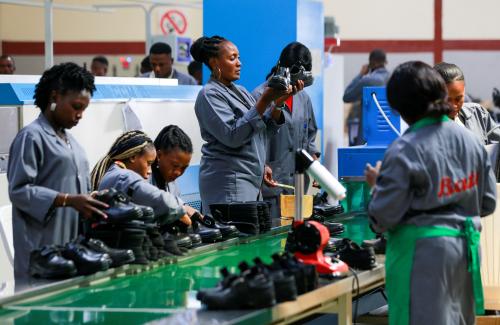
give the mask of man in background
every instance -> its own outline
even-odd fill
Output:
[[[107,74],[109,63],[106,57],[102,56],[97,56],[93,58],[91,65],[91,71],[92,75],[97,76],[106,76]]]
[[[193,61],[188,65],[188,73],[198,82],[198,86],[202,84],[202,64],[201,62]]]
[[[12,56],[8,55],[1,55],[0,58],[0,74],[14,74],[16,69],[15,64],[15,62]]]
[[[151,46],[149,54],[151,66],[153,70],[145,77],[156,78],[167,78],[178,79],[178,85],[198,85],[197,81],[192,77],[186,74],[179,72],[173,68],[173,64],[174,60],[172,57],[172,51],[171,47],[167,44],[162,42],[158,42]]]
[[[353,121],[357,119],[359,125],[357,137],[354,140],[352,144],[358,145],[365,143],[362,134],[362,127],[361,123],[362,119],[362,112],[361,107],[363,88],[369,86],[382,86],[386,85],[390,75],[386,67],[387,62],[386,57],[386,53],[380,49],[375,49],[369,53],[369,60],[368,64],[363,65],[360,72],[351,82],[347,87],[342,98],[344,102],[353,104],[350,112],[348,116],[348,121]]]

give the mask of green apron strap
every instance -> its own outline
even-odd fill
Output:
[[[483,315],[485,311],[484,306],[484,299],[482,282],[480,270],[479,248],[480,242],[480,232],[476,230],[473,223],[471,218],[467,218],[465,222],[464,233],[467,241],[468,251],[468,271],[471,273],[475,304],[476,315]]]
[[[400,325],[409,324],[410,306],[410,288],[415,248],[417,240],[421,238],[438,237],[458,237],[462,236],[466,237],[468,249],[468,269],[472,276],[474,295],[476,306],[476,314],[480,314],[484,313],[484,301],[481,282],[479,258],[479,232],[475,229],[471,218],[467,218],[465,222],[465,226],[463,231],[445,227],[419,227],[412,225],[401,225],[389,232],[388,237],[386,256],[386,286],[389,302],[389,324]]]

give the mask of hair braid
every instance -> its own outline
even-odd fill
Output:
[[[98,162],[93,169],[91,175],[92,190],[97,190],[102,179],[113,162],[127,159],[139,154],[141,154],[148,148],[154,149],[153,142],[144,132],[137,130],[132,130],[123,134],[115,140],[107,155],[100,160]]]

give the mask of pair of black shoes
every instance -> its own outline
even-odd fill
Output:
[[[87,275],[106,270],[111,266],[112,262],[109,254],[96,252],[84,246],[71,241],[63,246],[51,245],[32,251],[30,255],[30,259],[29,272],[31,276],[43,278],[67,278],[76,275]]]
[[[208,309],[219,310],[252,309],[270,307],[276,304],[276,300],[274,284],[269,275],[260,271],[258,267],[254,267],[250,268],[245,262],[239,264],[240,275],[231,274],[226,268],[221,269],[222,280],[216,287],[211,289],[201,290],[197,293],[197,299],[201,301]]]
[[[314,195],[313,200],[313,214],[323,217],[330,217],[344,212],[344,207],[340,204],[336,205],[332,205],[328,203],[327,196],[328,198],[328,192],[321,192],[323,193],[318,193]]]
[[[305,264],[300,261],[292,254],[288,252],[285,252],[281,254],[276,253],[272,255],[273,262],[271,265],[272,268],[277,269],[281,269],[292,274],[295,279],[297,292],[299,295],[306,293],[315,289],[318,287],[318,274],[315,266],[311,265]]]
[[[127,264],[132,263],[135,259],[133,251],[129,249],[120,249],[112,248],[108,246],[102,241],[98,239],[92,238],[86,238],[80,235],[75,241],[76,244],[82,245],[91,250],[95,252],[109,255],[112,261],[111,267],[118,267]]]
[[[270,214],[269,202],[259,201],[249,201],[247,202],[236,202],[212,204],[210,206],[211,213],[216,221],[224,225],[234,225],[242,234],[255,235],[266,232],[271,229],[272,221]]]
[[[61,279],[73,277],[77,274],[77,269],[74,262],[63,257],[60,248],[54,245],[46,246],[39,249],[31,251],[29,265],[29,274],[33,277],[49,279]]]
[[[194,213],[191,217],[191,221],[192,223],[190,227],[187,225],[179,221],[174,222],[179,228],[180,232],[185,234],[194,235],[193,237],[199,237],[202,243],[206,244],[218,242],[223,240],[223,236],[221,230],[215,227],[207,227],[206,224],[210,224],[210,222],[207,223],[201,216],[199,213]]]
[[[233,225],[224,224],[219,222],[215,220],[215,218],[208,214],[202,217],[198,212],[191,216],[191,220],[193,221],[193,229],[201,235],[201,231],[206,231],[210,230],[215,233],[214,230],[221,233],[221,238],[217,233],[217,241],[221,240],[223,241],[228,239],[235,238],[239,236],[239,232],[237,228]]]
[[[326,221],[324,216],[316,214],[315,214],[309,218],[309,221],[315,221],[320,223],[326,227],[328,229],[330,236],[338,236],[342,234],[345,230],[345,226],[341,223],[336,222]]]
[[[99,224],[89,230],[89,236],[100,240],[110,247],[121,249],[132,250],[135,258],[132,264],[140,264],[144,265],[149,263],[144,247],[147,235],[146,228],[143,222],[137,221],[131,221],[131,222],[120,224]],[[149,247],[147,247],[148,251],[147,253],[149,256]]]
[[[354,242],[349,239],[345,238],[343,239],[345,247],[336,253],[339,259],[346,263],[351,267],[356,269],[367,270],[372,269],[377,266],[375,253],[372,247],[362,248]]]

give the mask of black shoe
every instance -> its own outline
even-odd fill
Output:
[[[328,242],[324,249],[324,252],[333,253],[335,253],[345,248],[346,244],[343,239],[344,238],[335,238],[331,237]]]
[[[97,193],[94,198],[109,205],[109,208],[102,210],[108,217],[105,222],[112,223],[121,223],[139,219],[143,218],[142,217],[142,209],[134,204],[130,202],[129,198],[123,193],[118,191],[113,188],[109,188],[111,189],[102,190]]]
[[[365,248],[361,248],[354,242],[346,238],[343,239],[347,247],[337,252],[339,259],[348,264],[348,266],[358,269],[365,270],[373,269],[376,265],[376,259],[374,251],[372,247]]]
[[[386,248],[387,240],[383,236],[378,238],[370,240],[364,240],[362,243],[361,247],[364,248],[372,247],[376,255],[377,254],[385,254],[386,250]]]
[[[322,224],[327,228],[330,234],[330,236],[337,236],[341,234],[345,231],[345,226],[341,223],[332,222],[328,221],[324,221]]]
[[[273,88],[279,90],[287,90],[291,84],[289,68],[283,67],[282,67],[278,65],[275,72],[268,82],[268,87]]]
[[[209,291],[202,295],[201,302],[206,305],[208,309],[224,310],[239,309],[249,309],[271,307],[276,303],[275,292],[273,282],[268,276],[259,272],[258,268],[255,267],[248,270],[243,271],[240,276],[233,280],[226,289]]]
[[[155,216],[153,208],[147,206],[136,204],[135,205],[141,209],[142,213],[140,220],[146,223],[153,223],[155,220]]]
[[[134,262],[135,258],[133,251],[129,249],[117,249],[109,247],[102,241],[98,239],[91,238],[81,241],[80,243],[95,252],[102,253],[107,253],[110,257],[112,261],[111,267],[117,267]]]
[[[203,243],[214,243],[223,239],[221,231],[218,229],[209,228],[205,226],[198,220],[192,220],[192,229],[194,233],[198,234],[201,238]]]
[[[61,248],[61,253],[64,258],[71,260],[75,263],[77,270],[79,275],[87,275],[95,273],[99,271],[103,271],[107,270],[112,263],[112,261],[109,255],[105,253],[104,254],[100,253],[94,252],[90,250],[84,246],[78,244],[72,243],[68,243]]]
[[[222,274],[222,279],[217,285],[215,288],[204,289],[198,291],[196,297],[198,300],[202,300],[206,293],[212,293],[212,294],[217,291],[221,291],[228,288],[234,280],[236,280],[239,276],[235,274],[230,273],[226,267],[223,267],[220,271],[221,276]]]
[[[191,248],[193,248],[198,247],[203,245],[202,237],[197,233],[190,233],[188,234],[191,240],[192,244]]]
[[[313,290],[317,288],[318,284],[318,274],[315,267],[312,265],[305,264],[301,262],[291,254],[286,252],[281,255],[277,254],[272,254],[273,264],[272,268],[277,268],[281,267],[282,269],[290,271],[294,275],[298,294],[302,294]]]
[[[314,78],[311,71],[307,71],[302,65],[295,65],[290,68],[290,80],[292,85],[296,84],[298,80],[302,80],[304,83],[304,87],[307,87],[313,84]]]
[[[167,232],[167,233],[163,234],[164,245],[165,251],[166,251],[171,254],[177,256],[183,256],[187,253],[187,249],[183,247],[182,248],[177,245],[177,242],[173,235]]]
[[[344,212],[344,209],[342,205],[331,205],[327,203],[323,203],[325,204],[315,205],[313,207],[313,213],[317,215],[320,215],[326,217],[330,217]]]
[[[258,207],[255,202],[233,202],[229,203],[211,204],[210,207],[211,213],[216,220],[222,224],[233,225],[242,233],[250,235],[254,235],[259,234],[259,224]]]
[[[77,274],[77,270],[74,262],[61,256],[60,250],[55,246],[45,246],[40,249],[34,250],[30,253],[29,268],[29,272],[30,276],[48,279],[52,279],[61,278],[59,279],[69,278]]]
[[[172,223],[163,225],[161,228],[165,241],[167,232],[169,239],[175,239],[177,246],[182,247],[188,249],[192,247],[192,241],[187,232],[188,226],[181,222],[178,220]]]
[[[222,235],[222,240],[226,240],[232,238],[238,237],[239,233],[238,229],[233,225],[226,225],[218,222],[210,215],[205,215],[202,219],[200,213],[195,213],[191,218],[192,220],[197,221],[202,224],[206,227],[214,229],[218,229]]]
[[[262,272],[268,275],[272,280],[274,284],[275,292],[276,299],[279,304],[281,302],[295,300],[297,296],[297,291],[295,278],[292,272],[286,269],[270,266],[272,265],[267,265],[258,257],[254,259],[255,266]]]

